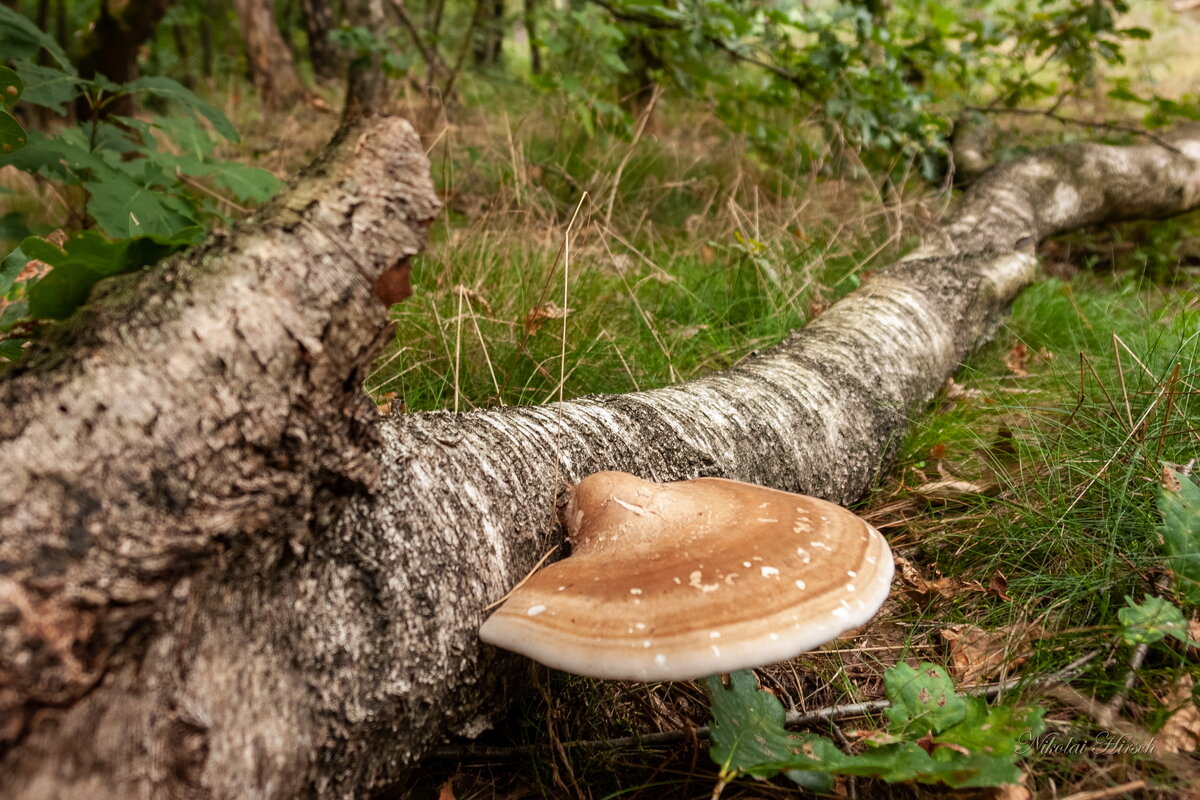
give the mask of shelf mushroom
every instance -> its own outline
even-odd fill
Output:
[[[884,537],[852,512],[823,500],[725,479],[705,478],[659,485],[622,472],[600,472],[587,477],[572,489],[564,514],[573,554],[537,572],[515,590],[480,628],[480,639],[568,672],[602,678],[651,681],[692,679],[785,660],[831,640],[872,618],[887,596],[893,572],[892,556]]]

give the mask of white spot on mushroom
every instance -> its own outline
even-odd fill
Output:
[[[770,632],[768,635],[770,639],[774,641],[779,639],[779,634],[775,632]]]
[[[695,570],[690,575],[689,585],[706,593],[715,591],[720,588],[720,583],[706,584],[702,582],[703,575],[700,570]]]
[[[721,633],[718,631],[711,631],[709,635],[713,639],[717,639],[721,638]]]
[[[716,645],[711,645],[710,647],[715,657],[720,657],[721,654],[719,647]]]
[[[763,578],[767,578],[778,577],[780,573],[777,568],[770,566],[763,566],[760,571]]]
[[[847,609],[842,607],[838,607],[832,610],[833,615],[840,618],[845,618],[848,613]]]
[[[877,559],[873,556],[868,555],[865,560],[869,563],[873,565],[877,563]]]
[[[758,518],[757,522],[764,523],[777,523],[778,521],[777,519],[769,518]]]
[[[852,592],[856,591],[856,588],[854,584],[847,584],[845,588],[847,592]]]
[[[678,577],[673,577],[673,582],[678,585],[682,585],[682,579]]]
[[[565,585],[561,585],[557,587],[557,591],[563,591],[567,588],[566,587]]]
[[[644,507],[627,502],[613,495],[612,500],[622,507],[638,516],[645,516],[647,512]]]
[[[630,588],[629,593],[636,596],[643,594],[643,590],[639,588]]]
[[[635,628],[640,631],[645,630],[646,626],[646,624],[641,622],[635,624]]]
[[[655,659],[655,664],[663,668],[666,664],[666,656],[663,654],[656,654]]]
[[[807,517],[810,513],[808,509],[801,506],[797,506],[796,509],[796,513]]]
[[[839,601],[841,607],[845,609],[849,609],[849,602],[844,599],[843,599]]]
[[[749,568],[752,566],[751,562],[747,561],[742,562],[744,568]]]
[[[528,608],[527,615],[532,616],[536,616],[546,611],[546,606],[538,604],[540,605],[534,605]]]
[[[806,583],[802,580],[798,579],[794,581],[797,588],[802,591],[806,589]]]
[[[765,508],[769,506],[769,502],[763,502],[756,507],[759,508]]]
[[[807,550],[803,548],[797,548],[796,552],[801,558],[803,564],[807,564],[811,562],[811,557]]]
[[[824,549],[828,551],[832,551],[832,549],[829,545],[824,542],[818,541],[810,541],[810,545],[811,547]]]
[[[736,573],[730,573],[724,577],[724,584],[732,586],[734,580],[738,574]]]
[[[647,639],[648,640],[643,640],[643,644],[642,642],[643,647],[647,649],[651,647],[651,640]]]
[[[853,570],[847,570],[847,575],[852,578],[857,577],[857,573]]]

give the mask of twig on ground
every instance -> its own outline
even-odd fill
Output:
[[[644,747],[673,744],[688,738],[706,739],[709,735],[709,726],[700,726],[691,729],[664,731],[609,739],[560,742],[557,746],[568,749]],[[445,745],[431,752],[429,758],[439,760],[461,760],[469,758],[505,759],[541,752],[545,748],[544,744],[505,746],[468,745]],[[868,713],[880,711],[891,706],[890,700],[878,700],[867,702],[832,706],[805,713],[788,711],[784,725],[789,728],[800,728],[819,722],[862,716]],[[1069,679],[1084,665],[1096,657],[1099,651],[1092,651],[1049,676],[1029,682],[1033,686],[1048,684],[1066,686],[1060,682]],[[1022,679],[1013,679],[1003,683],[965,689],[964,694],[990,699],[1020,686]]]
[[[1122,796],[1128,793],[1149,788],[1144,780],[1136,780],[1123,784],[1104,789],[1079,792],[1062,798],[1061,800],[1103,800],[1110,797]]]
[[[1131,656],[1128,668],[1119,689],[1103,708],[1095,720],[1101,726],[1107,728],[1111,727],[1120,715],[1128,694],[1136,680],[1138,672],[1144,662],[1149,649],[1149,643],[1141,643],[1136,646]],[[1166,592],[1169,587],[1169,582],[1166,575],[1159,575],[1155,582],[1157,589],[1161,592]]]

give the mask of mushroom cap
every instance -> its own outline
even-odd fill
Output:
[[[564,514],[573,554],[537,572],[514,591],[480,628],[480,639],[568,672],[602,678],[653,681],[691,679],[785,660],[829,641],[870,619],[886,599],[893,572],[893,559],[883,535],[848,510],[819,499],[725,479],[706,478],[659,485],[621,472],[600,472],[574,486]]]

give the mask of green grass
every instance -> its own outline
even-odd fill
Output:
[[[1107,700],[1124,681],[1131,649],[1120,640],[1117,616],[1128,595],[1173,597],[1154,532],[1160,466],[1200,457],[1200,312],[1190,265],[1200,237],[1194,218],[1081,233],[1044,247],[1043,261],[1070,263],[1076,275],[1042,282],[1019,297],[1010,320],[955,377],[967,396],[939,398],[914,425],[891,472],[863,506],[903,556],[930,581],[944,576],[948,589],[916,594],[903,583],[863,641],[844,640],[759,674],[784,700],[807,708],[879,698],[882,670],[904,659],[953,663],[941,630],[956,622],[1000,630],[1026,620],[1041,625],[1026,661],[1012,663],[1009,674],[1030,678],[1054,672],[1086,652],[1097,656],[1071,684],[1085,694]],[[531,120],[517,118],[437,143],[431,155],[449,207],[414,270],[414,296],[394,310],[397,337],[367,383],[373,395],[405,410],[539,403],[581,395],[646,389],[703,375],[775,343],[857,283],[860,271],[894,259],[912,215],[885,213],[870,184],[775,173],[759,165],[743,141],[694,125],[705,146],[676,136],[630,143],[614,136],[547,138]],[[551,750],[458,775],[469,796],[705,797],[713,778],[702,746],[696,751]],[[490,740],[500,744],[606,738],[706,721],[704,700],[690,683],[645,687],[569,678],[533,668],[540,688]],[[1106,770],[1169,781],[1159,766],[1127,755],[1089,758],[1037,754],[1025,762],[1036,794],[1104,787]],[[1161,694],[1186,671],[1200,679],[1200,670],[1174,642],[1153,645],[1135,676],[1124,715],[1152,732],[1168,718]],[[1081,713],[1030,689],[1022,701],[1046,705],[1053,725],[1075,724],[1080,737],[1097,733]],[[987,491],[934,502],[920,495],[921,487],[947,476],[982,483]],[[724,796],[789,797],[784,783],[728,787]],[[927,797],[923,790],[870,784],[869,797]],[[1015,375],[1017,345],[1024,346],[1024,376]],[[847,723],[869,731],[881,722],[867,717]],[[444,780],[447,773],[431,766],[427,781]]]
[[[457,146],[435,158],[434,170],[452,190],[451,211],[414,267],[414,297],[395,308],[396,340],[366,384],[377,398],[392,394],[408,410],[539,403],[586,394],[623,392],[660,386],[730,365],[749,352],[772,345],[810,318],[815,306],[858,285],[856,274],[872,258],[885,236],[854,220],[864,215],[860,198],[849,189],[840,209],[822,209],[823,218],[807,212],[796,181],[786,183],[786,194],[772,194],[738,142],[724,143],[713,158],[699,160],[667,140],[632,144],[604,137],[585,143],[566,135],[553,153],[548,142],[535,138],[529,145],[544,163],[561,163],[562,181],[525,182],[529,167],[486,161],[487,144]],[[852,219],[833,219],[839,210]]]

